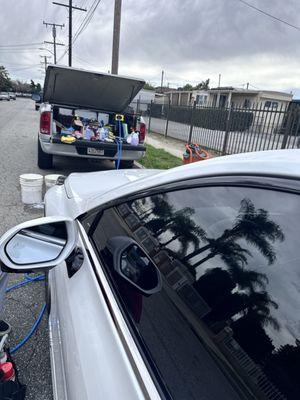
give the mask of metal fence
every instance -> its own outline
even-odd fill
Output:
[[[230,154],[263,150],[294,148],[300,147],[300,105],[292,103],[282,104],[278,107],[266,107],[266,103],[254,103],[246,107],[239,105],[233,105],[229,107],[221,108],[211,105],[200,106],[196,105],[185,107],[153,103],[146,105],[138,105],[148,123],[148,130],[161,134],[167,137],[172,137],[187,142],[193,142],[222,154]]]

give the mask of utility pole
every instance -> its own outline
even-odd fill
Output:
[[[42,55],[39,57],[44,58],[43,64],[44,63],[45,72],[46,74],[47,67],[48,61],[47,63],[47,58],[51,58],[51,56]]]
[[[161,88],[161,93],[163,93],[163,86],[164,74],[164,70],[162,70],[161,77],[161,86],[160,84]]]
[[[114,74],[118,74],[119,58],[119,50],[120,36],[121,16],[121,12],[122,0],[115,0],[114,15],[113,37],[112,56],[111,73]]]
[[[218,88],[219,86],[220,88],[221,80],[221,74],[219,74]]]
[[[44,21],[43,20],[43,24],[46,25],[46,29],[48,26],[52,26],[52,32],[53,42],[46,42],[46,41],[43,43],[53,44],[54,48],[54,64],[56,64],[56,45],[64,45],[60,43],[56,43],[56,28],[57,26],[61,28],[61,29],[66,25],[62,24],[48,23]]]
[[[68,65],[71,66],[72,66],[72,12],[74,9],[77,10],[86,12],[88,10],[86,9],[75,6],[73,6],[73,4],[72,0],[69,0],[69,4],[65,4],[56,2],[53,1],[53,4],[65,7],[69,9],[68,12],[69,10],[69,42],[68,61]]]
[[[249,82],[247,82],[246,87],[247,91],[249,88]]]

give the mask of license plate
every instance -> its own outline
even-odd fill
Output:
[[[104,155],[104,149],[88,148],[87,149],[87,154],[92,155]]]

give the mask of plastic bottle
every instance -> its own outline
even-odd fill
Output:
[[[132,134],[131,145],[136,146],[139,144],[139,136],[138,132],[135,132]]]

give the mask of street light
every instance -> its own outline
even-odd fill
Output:
[[[44,52],[44,50],[50,52],[53,56],[54,54],[55,53],[50,50],[46,48],[39,48],[39,50],[43,50]]]

